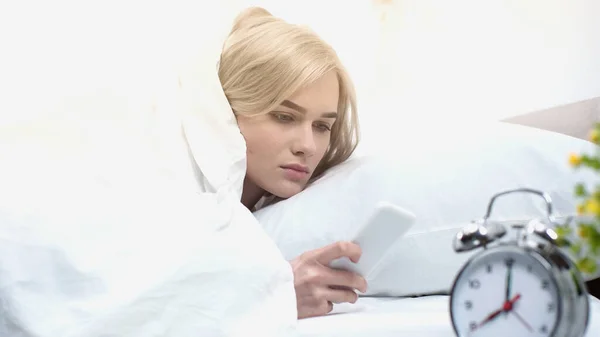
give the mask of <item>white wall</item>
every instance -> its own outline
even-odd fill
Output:
[[[383,27],[384,37],[378,65],[378,78],[385,94],[396,96],[407,113],[422,112],[429,118],[434,114],[436,118],[497,119],[540,109],[600,96],[600,0],[451,0],[395,0],[382,2],[391,4],[378,6],[387,14]]]
[[[306,0],[301,2],[290,0],[226,0],[232,4],[246,3],[263,5],[277,15],[311,26],[335,47],[355,79],[361,105],[361,119],[366,127],[378,125],[384,120],[417,120],[428,121],[496,119],[593,97],[600,96],[600,0]],[[14,79],[5,76],[4,91],[17,87],[22,88],[25,96],[13,96],[11,101],[21,106],[29,100],[32,86],[37,88],[36,96],[51,100],[49,89],[55,87],[64,75],[63,70],[52,65],[54,61],[71,62],[59,56],[57,45],[46,41],[46,36],[55,39],[63,32],[77,32],[77,26],[61,25],[55,14],[47,15],[54,4],[45,6],[31,22],[37,22],[39,27],[28,23],[15,14],[26,15],[29,5],[22,4],[23,11],[2,10],[5,16],[3,20],[4,42],[9,41],[26,52],[13,52],[14,59],[4,53],[3,72],[10,69]],[[177,4],[183,8],[188,6],[186,21],[190,21],[198,11],[207,12],[207,2],[179,0]],[[123,25],[136,22],[140,17],[131,9],[131,21],[126,14],[120,15]],[[98,19],[99,29],[115,30],[115,24]],[[46,44],[39,48],[25,47],[34,37]],[[85,47],[76,50],[84,56],[91,54]],[[30,77],[24,76],[19,67],[27,67]],[[49,76],[36,79],[34,75],[42,73]],[[177,20],[162,27],[170,27],[182,20]],[[204,29],[196,31],[201,34],[211,33]],[[77,3],[76,1],[60,0],[65,3]],[[45,2],[38,0],[36,7]]]
[[[479,120],[497,120],[516,115],[600,96],[600,0],[336,0],[280,1],[265,0],[259,1],[274,13],[290,20],[310,25],[336,48],[354,77],[360,96],[361,108],[360,113],[363,129],[375,131],[405,122],[443,123]]]
[[[283,0],[269,6],[277,14],[309,24],[335,46],[356,80],[363,104],[361,118],[366,126],[381,124],[381,120],[400,119],[431,121],[459,120],[469,121],[474,119],[495,120],[528,112],[600,96],[600,0],[390,0],[354,1],[322,0],[305,2],[300,6]]]

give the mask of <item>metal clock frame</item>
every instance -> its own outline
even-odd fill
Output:
[[[524,192],[536,194],[544,198],[547,208],[547,221],[549,226],[556,225],[556,220],[552,213],[552,201],[546,193],[527,188],[520,188],[499,193],[491,198],[486,215],[481,219],[475,221],[457,234],[453,243],[455,251],[459,253],[473,250],[481,247],[485,249],[471,257],[461,268],[454,280],[451,289],[449,307],[452,325],[456,335],[460,336],[459,330],[455,323],[455,318],[452,310],[454,302],[454,293],[457,285],[464,273],[473,265],[485,259],[490,255],[508,253],[527,254],[541,265],[556,288],[559,296],[557,306],[557,320],[549,336],[556,337],[580,337],[584,335],[589,322],[589,298],[583,278],[571,259],[559,249],[555,243],[557,236],[555,232],[537,219],[512,223],[509,227],[520,231],[517,239],[498,243],[488,248],[489,244],[496,242],[507,234],[506,226],[502,223],[489,221],[494,201],[501,196],[513,193]]]

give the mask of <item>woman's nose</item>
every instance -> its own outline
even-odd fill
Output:
[[[292,150],[294,153],[299,155],[302,154],[306,156],[311,156],[315,154],[316,150],[316,145],[314,132],[312,126],[308,127],[303,127],[297,132],[297,136]]]

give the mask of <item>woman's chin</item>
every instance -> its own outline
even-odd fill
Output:
[[[289,198],[301,192],[304,188],[306,184],[303,182],[284,181],[276,186],[270,191],[268,192],[280,198],[285,199]]]

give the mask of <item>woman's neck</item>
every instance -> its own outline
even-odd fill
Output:
[[[252,210],[264,194],[264,190],[262,189],[252,182],[246,177],[244,180],[241,200],[242,204],[252,211]]]

